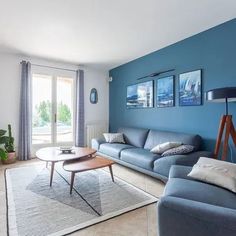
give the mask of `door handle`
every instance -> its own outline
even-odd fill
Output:
[[[57,114],[55,112],[54,117],[54,122],[57,123]]]

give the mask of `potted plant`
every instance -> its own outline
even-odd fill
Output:
[[[16,160],[16,154],[14,148],[14,138],[12,137],[11,126],[12,125],[8,125],[8,136],[6,135],[7,131],[3,130],[0,130],[0,145],[3,147],[0,147],[0,159],[1,159],[3,164],[10,164],[15,162]]]

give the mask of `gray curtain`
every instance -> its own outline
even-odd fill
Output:
[[[31,65],[29,62],[23,61],[21,63],[21,83],[20,104],[20,112],[19,137],[19,141],[18,152],[19,160],[29,160],[31,157],[31,132],[32,134],[31,125],[31,109],[32,111],[31,104],[32,99],[31,96]]]
[[[78,70],[76,73],[76,101],[75,120],[75,146],[80,147],[84,147],[85,143],[84,142],[85,130],[84,111],[84,71],[82,70]]]

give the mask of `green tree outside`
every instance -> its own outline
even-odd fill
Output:
[[[38,106],[36,105],[35,109],[37,114],[33,119],[33,126],[35,127],[39,126],[43,126],[51,122],[51,110],[52,106],[51,102],[47,100],[48,101],[42,101]],[[64,123],[62,124],[71,125],[71,113],[70,108],[66,105],[61,102],[58,104],[57,111],[58,117],[58,121]]]
[[[71,112],[69,108],[65,103],[64,105],[61,101],[58,105],[58,121],[59,121],[68,125],[71,125]]]
[[[50,116],[51,112],[51,104],[48,100],[46,101],[41,102],[38,109],[38,113],[41,119],[46,123],[50,122],[51,118]]]

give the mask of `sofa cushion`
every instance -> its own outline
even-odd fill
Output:
[[[120,157],[121,160],[137,166],[148,170],[153,170],[154,161],[161,157],[159,156],[161,155],[151,153],[150,151],[142,148],[134,148],[130,149],[122,150]]]
[[[120,156],[121,151],[126,149],[133,148],[133,146],[125,144],[111,143],[104,143],[102,144],[101,144],[99,148],[99,152],[103,153],[107,155],[115,158],[119,158]]]
[[[119,133],[123,133],[124,137],[126,143],[131,145],[137,147],[143,148],[146,140],[147,136],[149,130],[148,129],[134,128],[119,128],[118,131]]]
[[[162,131],[150,130],[148,134],[147,139],[144,146],[145,149],[149,149],[150,150],[157,145],[166,142],[179,142],[183,144],[186,144],[194,146],[195,150],[194,148],[195,151],[199,150],[201,142],[201,137],[198,135],[194,135],[182,133],[174,132]]]
[[[157,145],[150,150],[153,153],[161,154],[167,151],[168,150],[175,148],[176,148],[182,145],[182,143],[178,142],[164,142],[166,143],[162,143]]]
[[[202,157],[201,156],[197,163],[193,166],[192,171],[187,175],[195,179],[205,182],[217,185],[218,186],[225,188],[235,193],[236,193],[236,165],[235,163],[231,163],[224,161]]]
[[[111,143],[125,143],[124,138],[122,133],[103,133],[104,139],[105,137],[106,142]]]
[[[181,155],[190,153],[194,150],[194,146],[190,145],[182,145],[175,148],[172,148],[166,151],[161,155],[162,157],[176,155]]]
[[[236,194],[233,193],[225,189],[212,185],[197,181],[178,178],[169,178],[167,186],[166,184],[165,192],[165,196],[169,196],[181,198],[199,202],[207,203],[208,204],[215,205],[228,208],[236,209]]]

